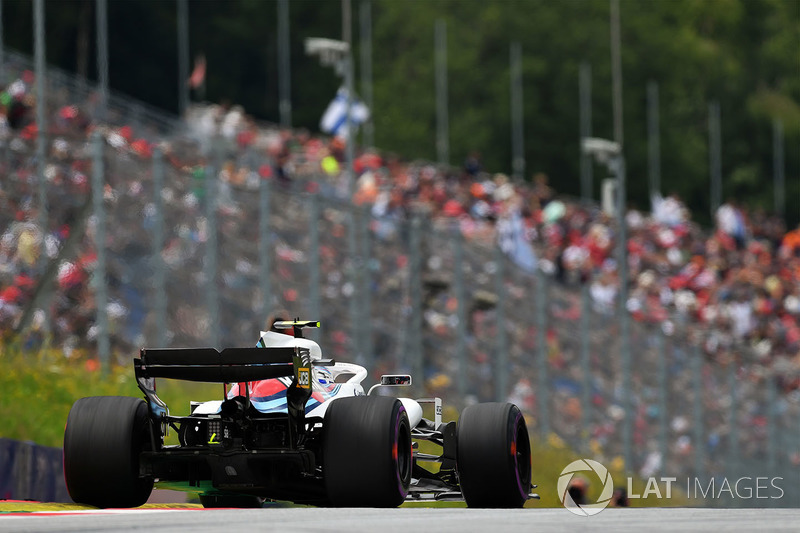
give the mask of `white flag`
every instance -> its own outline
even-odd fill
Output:
[[[336,95],[327,108],[320,121],[320,127],[322,131],[345,139],[347,138],[347,97],[348,93],[346,88],[343,87],[338,90]],[[351,104],[351,123],[354,130],[369,118],[369,110],[365,104],[356,98],[353,98]]]

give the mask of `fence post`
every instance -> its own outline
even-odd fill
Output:
[[[154,289],[155,314],[156,318],[156,341],[158,347],[166,347],[167,317],[165,267],[162,254],[165,240],[164,234],[165,228],[164,205],[162,194],[165,170],[162,149],[157,146],[153,153],[153,173],[154,187],[153,196],[155,208],[154,241],[153,245]]]
[[[320,258],[319,251],[320,247],[319,222],[321,208],[319,194],[315,192],[310,194],[309,233],[309,284],[310,318],[313,320],[322,320],[321,306],[320,273]]]
[[[776,213],[782,217],[785,215],[786,202],[785,185],[785,168],[783,122],[777,118],[773,122],[773,168],[774,190],[774,209]]]
[[[708,103],[709,155],[710,189],[710,215],[713,221],[717,209],[721,206],[722,192],[722,174],[721,147],[720,104],[716,100]]]
[[[363,364],[363,349],[361,333],[359,325],[360,316],[359,311],[358,291],[359,285],[359,266],[361,259],[358,254],[357,237],[357,226],[358,222],[357,207],[355,204],[347,203],[347,261],[349,265],[349,271],[347,277],[347,281],[351,288],[351,293],[348,298],[350,325],[350,334],[352,351],[356,356],[356,360],[359,364]]]
[[[777,460],[777,449],[776,412],[777,394],[774,374],[769,374],[766,384],[767,388],[767,460],[768,476],[774,476],[776,472]]]
[[[96,42],[97,54],[97,67],[98,89],[100,98],[98,116],[99,120],[106,120],[107,116],[107,112],[109,85],[108,80],[109,64],[108,17],[107,0],[96,0],[95,4],[96,12],[96,26],[97,38]]]
[[[659,84],[652,80],[647,83],[647,108],[648,150],[648,166],[649,188],[650,198],[661,194],[660,153],[659,103]]]
[[[409,265],[409,295],[410,299],[409,328],[407,338],[408,348],[407,353],[411,355],[411,367],[413,377],[424,390],[424,375],[422,341],[422,292],[421,287],[422,281],[421,248],[421,222],[419,217],[415,215],[412,219],[410,228]]]
[[[522,51],[520,42],[515,42],[510,45],[510,92],[511,114],[512,166],[513,178],[516,183],[520,183],[524,179],[525,173],[524,128],[523,93],[522,58]]]
[[[269,227],[270,211],[271,181],[264,177],[260,177],[259,186],[259,224],[258,241],[260,290],[262,299],[261,320],[266,320],[267,315],[270,313],[273,303],[273,299],[270,274],[271,274],[271,254],[270,231]]]
[[[737,364],[735,360],[731,360],[728,366],[728,386],[730,397],[729,425],[730,429],[728,440],[727,474],[733,479],[737,479],[741,472],[739,450],[739,437],[738,400],[737,387],[738,383],[736,374]]]
[[[95,245],[97,253],[97,261],[92,281],[95,291],[97,337],[97,348],[103,371],[109,372],[110,341],[108,328],[107,305],[106,254],[106,220],[104,204],[104,184],[105,180],[104,157],[104,140],[99,132],[95,132],[92,137],[92,197],[95,222]]]
[[[668,416],[667,412],[668,398],[667,353],[665,347],[663,331],[659,330],[655,337],[658,362],[658,371],[657,385],[658,389],[659,435],[659,453],[661,457],[661,473],[668,473],[667,465],[668,443]]]
[[[497,244],[495,250],[495,290],[497,298],[496,311],[496,339],[495,376],[495,397],[497,402],[503,402],[507,399],[508,391],[509,368],[508,355],[508,342],[507,338],[504,307],[506,298],[505,283],[505,254]]]
[[[592,407],[591,398],[591,390],[592,386],[589,338],[589,334],[591,326],[590,319],[591,308],[590,306],[589,279],[581,285],[581,310],[580,333],[580,356],[582,381],[581,394],[581,432],[582,446],[584,449],[588,450]]]
[[[591,65],[585,62],[580,64],[579,73],[579,118],[580,142],[584,139],[592,136],[591,97],[592,86],[591,79]],[[591,156],[580,149],[580,170],[581,198],[584,202],[593,200],[593,172]]]
[[[456,340],[457,346],[458,370],[458,390],[460,401],[463,401],[467,394],[468,388],[468,379],[467,366],[469,362],[467,351],[467,307],[466,300],[467,296],[464,279],[464,242],[460,227],[457,222],[452,229],[454,244],[454,286],[457,303],[457,336]]]
[[[697,478],[704,482],[704,465],[705,455],[704,451],[705,447],[704,432],[704,409],[702,375],[702,359],[703,355],[702,351],[698,345],[693,345],[691,352],[691,361],[690,370],[692,373],[692,380],[694,392],[694,404],[693,408],[694,414],[694,430],[695,474]]]
[[[218,348],[220,337],[219,306],[217,284],[217,227],[216,218],[218,182],[217,172],[220,167],[219,160],[219,146],[215,145],[212,150],[213,156],[213,163],[206,165],[205,170],[206,230],[207,237],[206,246],[206,262],[205,269],[207,284],[207,307],[209,315],[209,341],[212,347]],[[214,140],[219,142],[219,138]]]
[[[546,439],[550,432],[549,423],[548,361],[547,342],[547,319],[548,289],[544,272],[539,267],[536,272],[536,318],[537,340],[537,398],[539,410],[539,425],[542,439]]]
[[[371,316],[372,282],[370,265],[371,249],[371,236],[370,229],[371,215],[368,207],[362,207],[360,210],[359,225],[361,232],[361,256],[359,277],[361,281],[360,293],[361,295],[361,319],[364,327],[359,328],[363,336],[362,342],[362,346],[365,362],[368,368],[373,368],[374,358],[372,338]]]
[[[36,149],[36,168],[39,216],[38,221],[42,235],[37,266],[40,273],[45,271],[47,262],[46,245],[46,238],[48,234],[49,216],[47,193],[47,181],[45,175],[47,152],[46,79],[47,75],[46,71],[45,14],[44,0],[34,0],[33,15],[35,31],[34,47],[35,59],[36,113],[37,136]],[[49,306],[43,306],[44,321],[42,325],[47,343],[49,341],[51,328]]]

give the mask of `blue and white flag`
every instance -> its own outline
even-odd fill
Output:
[[[497,222],[497,235],[498,243],[502,251],[506,253],[512,260],[515,264],[527,272],[534,272],[537,266],[537,257],[526,236],[525,231],[524,223],[520,214],[516,211],[509,217],[501,217]]]
[[[322,131],[347,140],[347,100],[348,93],[346,88],[343,87],[338,90],[336,95],[327,108],[320,121],[320,127]],[[351,122],[353,130],[356,131],[358,125],[366,121],[369,117],[369,110],[363,102],[354,97],[351,103]]]

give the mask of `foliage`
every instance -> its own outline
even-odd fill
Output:
[[[80,355],[67,359],[56,349],[43,350],[38,353],[23,350],[12,344],[0,345],[0,389],[3,393],[0,397],[0,436],[12,439],[35,442],[42,445],[62,447],[64,429],[69,411],[73,403],[81,397],[111,395],[143,397],[136,384],[131,363],[122,365],[117,363],[112,364],[108,372],[104,372],[96,359]],[[158,394],[167,404],[173,414],[188,414],[190,401],[221,398],[221,386],[176,381],[158,380]]]

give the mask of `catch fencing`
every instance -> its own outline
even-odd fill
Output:
[[[704,478],[779,477],[787,479],[782,500],[724,501],[725,505],[796,505],[800,451],[800,395],[778,385],[792,380],[768,365],[754,372],[750,348],[742,345],[728,362],[708,359],[702,351],[697,329],[673,316],[676,329],[667,334],[659,324],[631,321],[629,367],[621,356],[621,322],[616,309],[603,308],[590,296],[588,283],[569,284],[539,270],[518,268],[490,239],[467,237],[450,219],[429,219],[423,214],[381,213],[340,200],[332,183],[322,176],[286,181],[266,177],[273,163],[252,152],[238,152],[219,141],[207,157],[193,145],[161,147],[145,156],[114,144],[114,132],[97,130],[91,139],[60,139],[70,145],[61,151],[51,144],[45,169],[49,218],[45,243],[35,220],[16,220],[3,209],[6,246],[18,251],[15,267],[35,280],[35,304],[20,307],[5,325],[13,324],[29,338],[45,338],[66,352],[83,349],[98,353],[104,361],[128,364],[140,346],[243,346],[254,344],[269,312],[282,307],[297,317],[322,320],[322,329],[312,334],[330,357],[366,365],[372,382],[382,373],[409,372],[415,377],[414,395],[441,395],[458,407],[477,401],[516,401],[528,416],[531,432],[545,440],[555,435],[576,450],[600,461],[623,457],[629,470],[642,475]],[[5,201],[19,205],[32,200],[37,184],[32,143],[6,143],[3,161],[8,173],[3,188]],[[37,260],[35,252],[41,244],[46,261]],[[626,458],[625,439],[630,439],[631,453]]]

